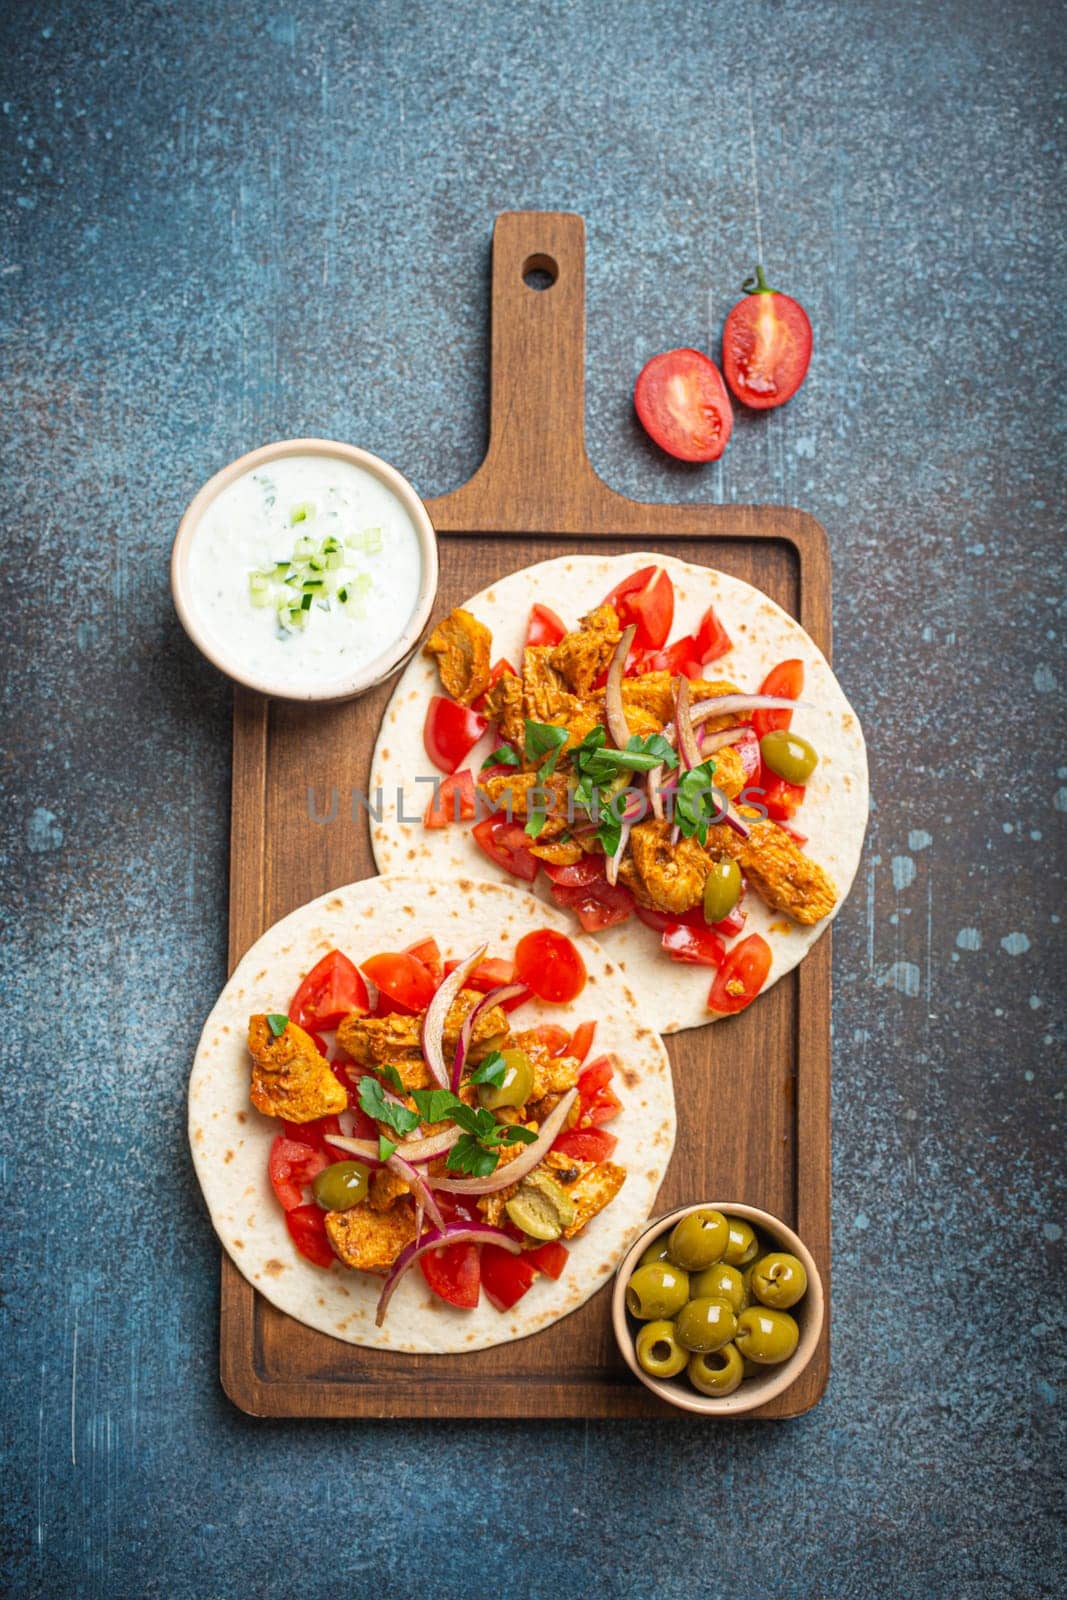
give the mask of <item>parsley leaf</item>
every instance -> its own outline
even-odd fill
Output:
[[[542,757],[546,757],[538,771],[538,776],[542,781],[554,772],[561,750],[569,739],[568,728],[525,720],[525,754],[528,761],[537,761]]]
[[[449,1090],[438,1088],[413,1090],[411,1097],[415,1102],[422,1120],[427,1123],[433,1124],[446,1120],[455,1120],[454,1109],[458,1106],[466,1109],[456,1095]]]
[[[469,1081],[476,1084],[487,1083],[498,1088],[503,1083],[507,1068],[507,1064],[502,1054],[498,1051],[494,1050],[487,1055],[484,1060],[469,1076]]]
[[[520,1125],[497,1124],[492,1136],[487,1136],[484,1142],[491,1145],[504,1146],[512,1146],[516,1144],[528,1144],[536,1142],[539,1135],[532,1130]]]
[[[612,857],[618,848],[622,834],[622,822],[610,804],[601,815],[596,832],[596,837],[603,847],[606,856]]]
[[[499,1156],[495,1151],[487,1150],[474,1136],[464,1132],[449,1151],[446,1160],[446,1168],[451,1171],[470,1174],[475,1177],[485,1177],[494,1172],[499,1162]]]
[[[401,1094],[405,1093],[403,1082],[397,1068],[391,1064],[387,1063],[376,1066],[375,1071],[394,1091]]]
[[[674,798],[674,821],[683,837],[696,837],[701,845],[706,845],[709,823],[719,818],[720,804],[713,782],[716,765],[714,760],[708,760],[684,774],[678,783]]]
[[[397,1149],[397,1144],[387,1138],[383,1135],[379,1134],[378,1148],[379,1160],[385,1163]]]
[[[266,1019],[271,1032],[274,1037],[280,1037],[288,1026],[289,1018],[283,1014],[267,1014]]]
[[[520,763],[520,758],[518,754],[510,744],[501,744],[486,757],[479,770],[484,771],[488,768],[497,765],[504,765],[510,767],[518,767]]]
[[[402,1138],[416,1129],[420,1121],[419,1115],[404,1106],[397,1105],[386,1099],[382,1086],[377,1079],[369,1075],[364,1075],[359,1082],[359,1098],[361,1109],[376,1121],[385,1123]]]

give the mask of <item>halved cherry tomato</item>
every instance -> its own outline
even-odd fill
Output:
[[[418,1260],[426,1284],[438,1298],[452,1305],[467,1309],[475,1307],[479,1299],[481,1276],[478,1245],[471,1242],[464,1242],[429,1251]]]
[[[674,961],[720,968],[725,959],[726,949],[723,939],[709,927],[701,929],[681,924],[674,924],[667,927],[662,936],[661,947]]]
[[[733,429],[733,412],[720,371],[706,355],[691,348],[681,348],[652,357],[635,380],[634,402],[640,421],[654,442],[676,458],[688,461],[711,461],[721,456]]]
[[[476,843],[486,856],[505,871],[527,882],[534,882],[542,865],[539,859],[531,854],[527,847],[530,841],[523,828],[517,822],[508,822],[504,815],[491,815],[476,823],[471,831]]]
[[[477,807],[474,777],[469,768],[463,768],[442,779],[438,785],[436,796],[432,794],[424,818],[424,826],[429,829],[443,828],[454,822],[469,822],[475,817]]]
[[[647,566],[638,570],[615,586],[602,603],[614,606],[623,629],[632,624],[636,627],[633,649],[658,651],[664,646],[669,636],[673,620],[675,599],[672,581],[662,566]]]
[[[761,803],[770,818],[780,822],[790,820],[804,800],[806,791],[804,786],[792,783],[764,767],[759,777],[757,786],[752,790],[753,798]]]
[[[579,1025],[575,1030],[570,1040],[568,1048],[564,1053],[568,1056],[576,1059],[581,1063],[585,1061],[593,1042],[596,1028],[596,1021],[588,1021]]]
[[[767,675],[760,687],[759,693],[784,698],[796,699],[800,697],[804,684],[804,663],[798,659],[790,659],[777,664]],[[762,739],[767,732],[788,729],[791,725],[793,712],[782,710],[756,710],[752,716],[752,728],[757,739]]]
[[[528,1258],[529,1253],[514,1255],[492,1244],[481,1245],[481,1283],[489,1300],[499,1312],[509,1310],[528,1290],[536,1278],[537,1267]]]
[[[507,659],[501,658],[491,667],[489,683],[485,692],[472,702],[472,709],[481,715],[484,711],[485,698],[488,691],[505,675],[517,676],[516,670]]]
[[[604,864],[603,857],[590,854],[586,854],[576,863],[564,865],[543,862],[544,869],[551,882],[568,887],[582,886],[587,885],[604,876]]]
[[[481,961],[465,981],[464,987],[486,994],[495,988],[512,983],[515,977],[515,967],[513,962],[498,958],[487,958]],[[444,970],[446,976],[451,974],[461,964],[459,960],[450,959],[445,963]]]
[[[325,1213],[317,1204],[309,1203],[287,1211],[285,1217],[286,1224],[293,1243],[301,1254],[318,1266],[329,1267],[334,1263],[335,1257],[326,1234]]]
[[[567,1053],[567,1047],[570,1042],[570,1031],[557,1024],[547,1023],[541,1023],[530,1030],[536,1038],[552,1056],[559,1056]]]
[[[725,629],[715,613],[714,607],[709,607],[703,617],[697,632],[695,642],[699,660],[703,663],[714,661],[729,652],[732,647],[731,641]]]
[[[331,1162],[321,1149],[314,1148],[312,1144],[300,1142],[279,1134],[273,1141],[268,1158],[268,1174],[275,1193],[284,1210],[290,1211],[303,1204],[302,1189]]]
[[[451,774],[460,766],[489,725],[484,717],[444,696],[432,696],[428,706],[423,732],[424,746],[431,761],[443,772]]]
[[[554,1142],[552,1148],[556,1152],[574,1159],[599,1163],[610,1158],[617,1146],[617,1138],[599,1128],[573,1129],[562,1132]]]
[[[797,301],[768,287],[761,266],[757,266],[755,276],[743,285],[745,297],[728,313],[723,333],[723,367],[728,384],[737,398],[752,409],[767,409],[781,405],[792,397],[804,381],[812,353],[812,328],[806,312]]]
[[[384,997],[411,1011],[421,1011],[428,1006],[436,989],[433,976],[424,963],[410,953],[380,953],[363,962],[363,969]]]
[[[354,1012],[366,1014],[369,1004],[366,986],[357,968],[341,951],[334,950],[329,952],[311,969],[298,988],[290,1004],[289,1017],[299,1026],[309,1031],[335,1029],[346,1016]]]
[[[701,678],[702,664],[696,639],[692,635],[687,635],[661,650],[644,654],[639,665],[640,673],[667,671],[673,676],[684,675],[692,680]]]
[[[444,968],[440,950],[435,938],[431,937],[414,943],[407,948],[405,952],[420,961],[428,970],[436,985],[440,984],[444,975]]]
[[[554,1280],[558,1280],[565,1269],[569,1258],[569,1253],[560,1240],[546,1242],[534,1248],[523,1252],[523,1259]]]
[[[744,1009],[759,993],[769,973],[772,961],[772,952],[766,941],[759,934],[753,934],[742,940],[730,950],[709,991],[708,1009],[720,1014],[731,1014]]]
[[[524,936],[515,948],[515,965],[516,977],[542,999],[551,1003],[566,1003],[575,1000],[585,987],[587,974],[581,955],[572,941],[565,935],[550,929],[538,929]]]
[[[580,1110],[578,1123],[579,1127],[596,1126],[608,1122],[622,1110],[621,1103],[609,1085],[613,1076],[613,1065],[607,1056],[599,1058],[582,1071],[578,1080]]]
[[[634,897],[623,884],[609,885],[602,876],[588,884],[572,886],[552,884],[551,895],[556,904],[575,913],[584,931],[593,932],[626,921],[635,907]]]
[[[550,608],[536,602],[531,609],[526,642],[527,647],[553,646],[559,642],[567,631],[566,626],[560,617]]]

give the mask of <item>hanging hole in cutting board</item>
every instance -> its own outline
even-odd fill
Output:
[[[559,271],[558,264],[552,257],[543,254],[529,256],[523,266],[522,273],[524,283],[533,290],[543,291],[551,288],[557,280]]]

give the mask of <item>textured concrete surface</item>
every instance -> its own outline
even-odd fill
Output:
[[[1062,1082],[1055,1005],[1062,953],[1057,863],[1067,798],[1061,729],[1059,440],[1063,308],[1056,10],[1039,2],[865,3],[415,4],[21,3],[2,18],[4,520],[3,1045],[5,1568],[18,1597],[325,1595],[647,1596],[793,1600],[1053,1595],[1062,1572],[1055,1466],[1062,1435]],[[203,477],[243,449],[278,436],[318,432],[368,444],[436,494],[467,478],[485,447],[488,240],[494,213],[508,207],[578,209],[589,224],[589,449],[608,481],[640,497],[796,502],[828,526],[836,575],[836,664],[871,736],[875,806],[863,879],[840,920],[835,950],[835,1369],[828,1397],[808,1418],[786,1427],[261,1425],[233,1413],[217,1383],[217,1252],[184,1154],[184,1079],[198,1027],[224,975],[229,692],[187,646],[169,604],[165,558],[180,511]],[[631,417],[628,387],[645,356],[674,343],[712,344],[761,235],[768,273],[810,308],[818,347],[808,386],[782,414],[740,420],[724,461],[708,470],[671,465],[646,442]]]

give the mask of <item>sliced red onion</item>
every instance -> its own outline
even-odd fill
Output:
[[[706,758],[719,749],[742,742],[749,730],[748,724],[727,729],[712,733],[701,730],[701,751],[702,759]]]
[[[404,1161],[410,1164],[424,1163],[446,1153],[458,1139],[461,1130],[453,1125],[429,1137],[403,1142],[398,1145],[396,1153]],[[378,1164],[377,1147],[368,1141],[342,1135],[326,1135],[325,1140],[340,1150],[356,1155],[359,1159]]]
[[[427,1213],[435,1226],[439,1228],[444,1228],[444,1220],[425,1178],[394,1152],[387,1161],[386,1166],[398,1174],[408,1185],[416,1199],[418,1206]]]
[[[630,625],[623,632],[609,665],[605,691],[605,707],[607,727],[615,747],[621,750],[625,748],[631,735],[622,700],[622,683],[628,657],[636,632],[636,625]]]
[[[619,869],[628,844],[634,819],[624,818],[621,825],[619,842],[613,855],[605,861],[605,873],[608,884],[614,886],[617,882]]]
[[[691,720],[695,723],[713,717],[739,714],[745,712],[764,709],[783,709],[792,711],[798,709],[810,709],[810,703],[776,696],[756,694],[730,694],[701,701],[691,708]]]
[[[520,1154],[515,1160],[497,1168],[493,1173],[484,1178],[454,1179],[441,1176],[429,1180],[434,1189],[451,1193],[478,1195],[490,1194],[517,1182],[535,1168],[547,1153],[564,1124],[577,1095],[577,1088],[572,1088],[563,1098],[546,1119],[535,1142],[523,1147]]]
[[[457,968],[441,983],[423,1017],[421,1033],[422,1052],[431,1073],[441,1088],[451,1089],[450,1075],[444,1060],[443,1042],[445,1025],[452,1005],[460,993],[466,980],[488,950],[484,942],[479,948],[461,962]]]
[[[461,1243],[494,1244],[511,1253],[519,1254],[523,1245],[503,1230],[489,1225],[461,1222],[447,1224],[442,1228],[436,1228],[411,1242],[398,1255],[386,1278],[377,1306],[376,1325],[381,1326],[384,1321],[390,1300],[400,1280],[419,1257],[431,1249]]]
[[[690,770],[700,765],[701,757],[696,741],[691,716],[689,679],[681,674],[677,681],[675,697],[675,725],[677,732],[677,745],[681,761],[686,770]]]
[[[373,1014],[377,1008],[380,996],[380,990],[371,977],[361,968],[356,967],[367,989],[368,999],[368,1014]]]
[[[712,734],[695,733],[694,738],[700,743],[697,758],[691,765],[698,765],[716,750],[726,745],[742,742],[751,729],[746,725]],[[662,776],[665,767],[661,764],[649,772],[647,782],[653,813],[661,821],[664,815],[662,797],[677,781],[675,774],[664,784]],[[676,723],[671,723],[663,730],[663,737],[673,745],[676,739]],[[694,720],[696,713],[691,709],[689,715],[689,725],[691,729],[696,727]],[[702,702],[706,705],[714,702]]]
[[[476,1020],[481,1013],[493,1006],[527,993],[525,986],[517,983],[499,986],[482,997],[472,1008],[464,1020],[457,1043],[452,1071],[451,1090],[458,1094],[468,1053],[470,1048]]]

